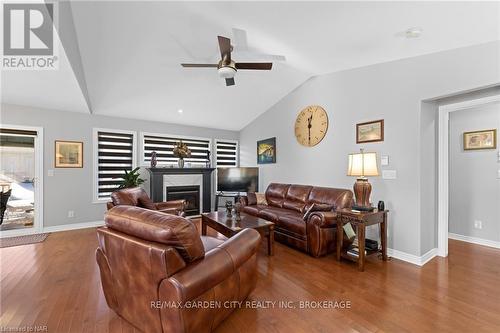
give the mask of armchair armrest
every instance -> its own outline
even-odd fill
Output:
[[[306,223],[317,226],[321,228],[327,228],[334,227],[336,224],[337,218],[337,214],[336,212],[328,211],[318,211],[310,214],[309,218]]]
[[[176,215],[181,215],[184,211],[186,203],[185,200],[173,200],[171,201],[154,203],[158,211],[160,211],[171,214]]]
[[[215,287],[228,278],[241,266],[249,260],[256,254],[260,241],[260,234],[256,231],[252,229],[245,229],[219,246],[207,252],[204,258],[199,260],[191,265],[168,278],[163,280],[160,285],[160,296],[162,300],[183,302],[192,300],[203,294],[209,290]]]

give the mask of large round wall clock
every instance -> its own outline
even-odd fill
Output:
[[[312,105],[303,109],[297,116],[295,124],[295,135],[297,140],[300,144],[308,147],[312,147],[320,143],[326,134],[328,127],[328,116],[325,110],[320,106]]]

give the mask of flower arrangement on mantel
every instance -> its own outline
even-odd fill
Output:
[[[178,164],[179,162],[179,167],[182,168],[184,167],[184,158],[190,157],[191,156],[191,152],[188,147],[187,144],[183,143],[182,140],[175,144],[175,146],[173,150],[173,156],[179,158]]]

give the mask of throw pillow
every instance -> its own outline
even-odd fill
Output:
[[[257,200],[256,193],[252,192],[248,192],[250,193],[247,193],[247,199],[248,205],[255,205],[257,204]]]
[[[307,221],[311,213],[318,211],[333,211],[335,210],[335,206],[334,205],[326,204],[321,204],[313,203],[305,213],[302,220]]]
[[[258,205],[266,205],[268,204],[264,193],[255,193],[257,204]]]

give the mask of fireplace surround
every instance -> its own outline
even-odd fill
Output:
[[[198,213],[196,213],[193,206],[188,215],[198,215],[203,212],[210,212],[211,208],[212,194],[212,172],[216,169],[212,168],[147,168],[150,175],[150,196],[154,202],[167,200],[171,194],[169,189],[174,188],[174,194],[177,190],[176,187],[189,187],[191,191],[183,191],[188,193],[175,194],[177,199],[181,195],[186,195],[193,205],[193,194],[192,187],[199,186],[199,202]]]

